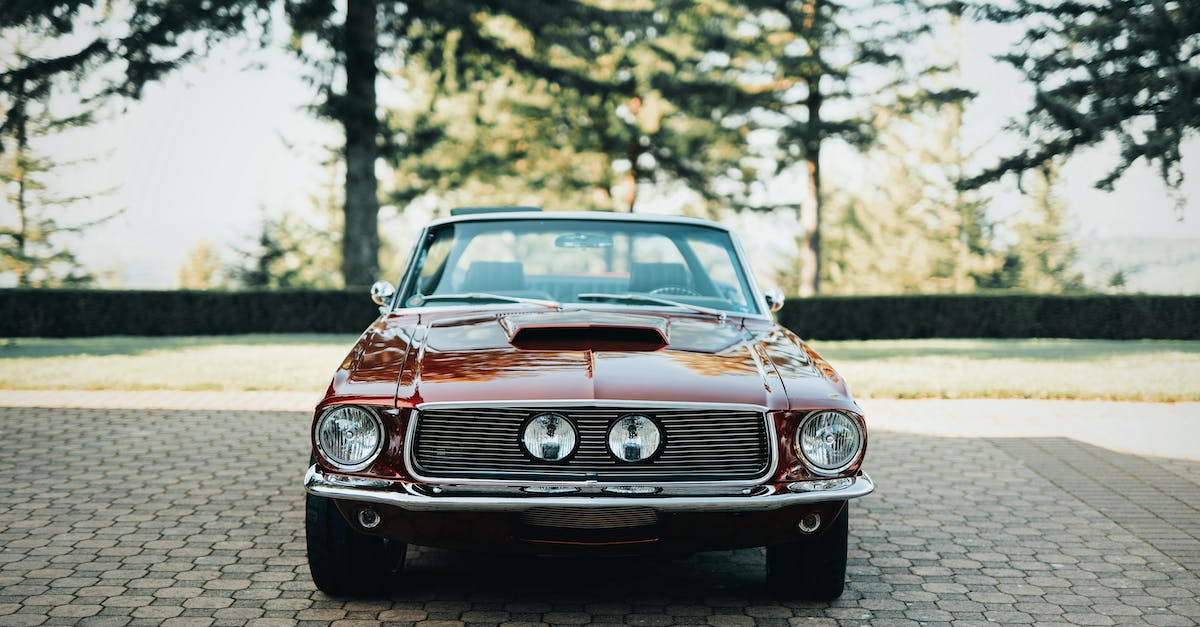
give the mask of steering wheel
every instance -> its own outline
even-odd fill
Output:
[[[700,293],[688,287],[677,285],[668,285],[653,290],[648,293],[651,295],[670,295],[693,296],[703,296]]]

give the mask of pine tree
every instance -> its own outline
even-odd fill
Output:
[[[829,199],[828,233],[823,280],[832,293],[858,293],[971,292],[981,287],[995,287],[1007,259],[994,238],[995,226],[987,216],[988,199],[977,192],[964,192],[956,186],[969,153],[960,146],[962,107],[951,105],[904,116],[881,115],[873,148],[867,154],[863,170],[869,173],[857,190],[835,188]]]
[[[990,2],[974,3],[975,12],[988,19],[1022,26],[1025,37],[1003,59],[1023,74],[1036,90],[1024,124],[1028,147],[1004,159],[967,183],[975,187],[1012,172],[1034,171],[1053,158],[1066,156],[1111,139],[1121,146],[1118,161],[1096,184],[1108,191],[1130,165],[1142,159],[1157,169],[1162,180],[1177,193],[1182,189],[1181,144],[1200,128],[1200,3],[1192,1],[1136,0],[1014,0],[1000,4]]]
[[[230,277],[240,287],[255,289],[281,289],[304,288],[328,289],[344,287],[340,278],[342,201],[340,179],[344,179],[344,165],[337,150],[331,150],[324,163],[325,177],[318,191],[309,195],[310,211],[286,211],[275,217],[262,216],[255,244],[247,249],[235,249],[237,260],[223,268],[222,273]]]
[[[1074,266],[1078,256],[1078,249],[1069,239],[1068,206],[1056,193],[1055,188],[1058,178],[1058,167],[1051,162],[1026,175],[1034,180],[1026,186],[1029,203],[1024,216],[1014,229],[1017,239],[1013,252],[1018,264],[1017,287],[1027,291],[1056,293],[1080,291],[1084,289],[1083,275]]]
[[[797,209],[803,233],[799,243],[797,289],[801,296],[818,293],[821,273],[822,201],[821,154],[827,142],[835,140],[865,149],[876,138],[874,119],[880,112],[904,113],[914,108],[961,101],[967,94],[954,86],[929,85],[925,79],[942,75],[942,67],[912,64],[910,47],[928,38],[936,18],[919,3],[903,0],[869,3],[835,0],[777,0],[770,2],[744,2],[747,14],[740,26],[759,46],[750,49],[758,60],[758,86],[771,100],[760,110],[766,126],[777,130],[776,174],[800,170],[806,194]]]
[[[746,120],[731,125],[731,113],[741,91],[728,67],[706,61],[711,50],[713,22],[699,9],[714,3],[674,2],[648,13],[616,10],[582,14],[588,19],[548,21],[537,13],[477,14],[470,24],[443,25],[445,46],[430,48],[420,65],[429,71],[422,77],[405,76],[405,80],[420,96],[409,110],[393,112],[397,181],[392,199],[401,205],[425,194],[495,203],[508,199],[531,204],[546,202],[567,207],[635,211],[642,190],[651,185],[681,183],[707,198],[715,198],[712,182],[743,154]],[[574,49],[579,41],[588,42],[587,51]]]
[[[212,243],[206,240],[201,240],[192,247],[178,270],[178,279],[179,287],[185,289],[199,290],[216,289],[224,286],[226,281],[223,270],[223,263]]]
[[[86,208],[80,208],[92,195],[66,196],[55,193],[49,187],[49,178],[70,164],[55,161],[40,154],[36,145],[38,140],[90,123],[92,112],[85,110],[74,115],[55,116],[46,104],[59,82],[55,76],[20,76],[8,82],[8,88],[0,96],[0,105],[7,113],[0,128],[0,201],[4,207],[3,224],[0,228],[0,273],[12,276],[16,285],[24,288],[90,284],[96,277],[85,271],[68,245],[72,237],[110,217],[89,216]],[[22,37],[13,37],[16,44],[10,52],[14,67],[27,66],[31,58],[22,46]]]

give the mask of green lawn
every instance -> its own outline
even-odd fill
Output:
[[[856,397],[1010,398],[1052,398],[1163,401],[1200,401],[1200,341],[1018,340],[877,340],[869,341],[815,342],[811,344],[846,377]]]
[[[814,342],[814,347],[841,371],[858,397],[978,397],[1114,399],[1160,401],[1200,401],[1200,342],[1044,340],[891,340],[887,341]],[[12,389],[322,390],[355,339],[353,335],[245,335],[177,338],[117,337],[74,339],[0,339],[0,388]]]
[[[22,338],[0,341],[0,389],[113,389],[246,390],[323,390],[356,339],[355,335],[296,334],[281,335],[252,335],[179,337],[113,337],[58,339]]]

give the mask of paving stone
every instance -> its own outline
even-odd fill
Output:
[[[61,460],[54,466],[5,465],[0,478],[0,624],[301,625],[404,623],[437,625],[522,623],[541,624],[878,625],[1024,623],[1092,625],[1116,624],[1195,625],[1200,616],[1200,463],[1128,456],[1062,439],[970,439],[873,432],[867,468],[879,483],[879,492],[852,504],[849,576],[845,595],[833,604],[777,601],[763,591],[763,550],[721,551],[670,561],[647,558],[504,558],[419,548],[409,549],[408,586],[383,599],[332,599],[316,591],[308,577],[299,478],[307,462],[309,413],[248,409],[241,411],[0,408],[0,456]],[[217,487],[196,481],[211,474],[216,459],[224,476],[254,478]],[[56,438],[46,438],[38,425],[56,423]]]

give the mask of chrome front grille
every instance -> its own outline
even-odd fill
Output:
[[[614,529],[655,525],[658,521],[658,513],[651,508],[635,507],[596,508],[572,507],[538,507],[522,512],[520,518],[522,523],[530,526],[572,529]]]
[[[430,478],[448,478],[631,482],[654,481],[728,481],[757,479],[765,473],[770,462],[766,416],[760,411],[741,409],[622,407],[439,407],[427,408],[416,414],[410,453],[411,464],[418,475]],[[550,463],[529,458],[520,447],[520,428],[530,416],[549,411],[564,415],[576,425],[580,440],[575,454],[566,461]],[[651,416],[662,426],[666,438],[660,455],[648,462],[630,464],[617,461],[608,451],[606,443],[608,427],[621,416],[634,412]]]

